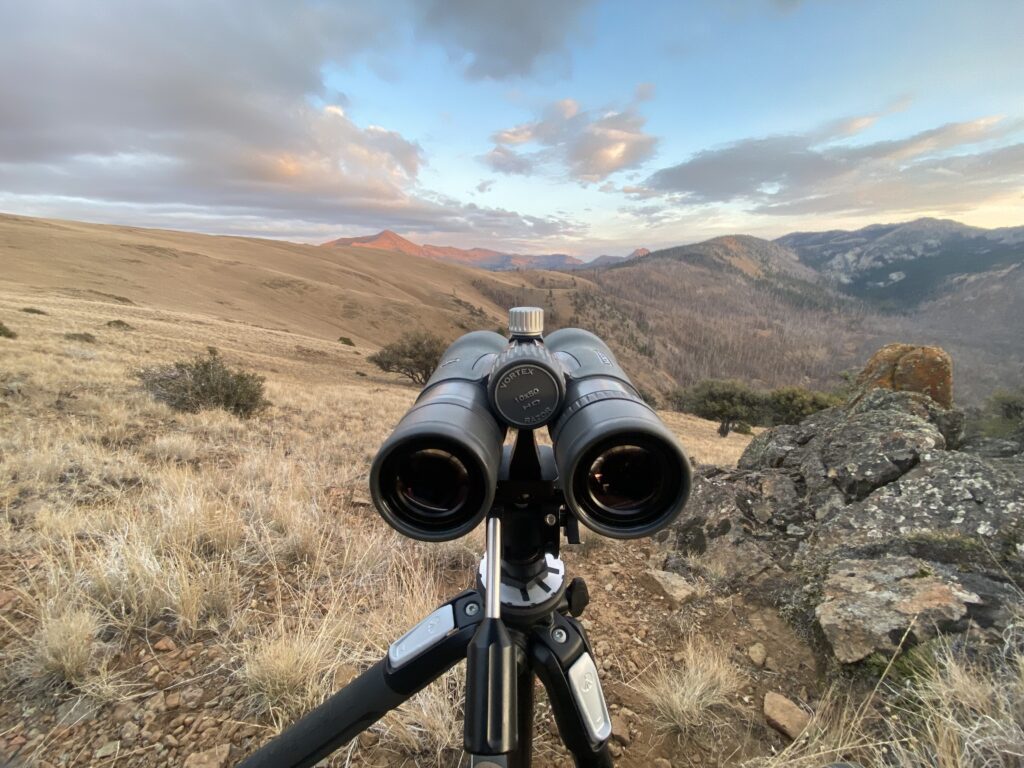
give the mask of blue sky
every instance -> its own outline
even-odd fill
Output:
[[[742,0],[647,3],[436,0],[369,3],[197,0],[139,5],[126,0],[43,0],[0,8],[0,140],[0,211],[315,241],[391,228],[419,241],[535,252],[564,251],[586,256],[687,242],[735,231],[767,236],[935,215],[985,226],[1024,225],[1024,4],[1018,1],[945,2],[830,0]]]

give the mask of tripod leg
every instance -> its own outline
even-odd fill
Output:
[[[462,593],[437,609],[391,646],[386,657],[371,667],[344,688],[240,763],[239,768],[300,768],[313,765],[349,741],[441,675],[465,657],[467,647],[483,615],[481,595],[473,589]]]
[[[509,768],[530,768],[532,756],[533,740],[533,725],[535,697],[534,692],[534,674],[529,665],[524,658],[518,669],[517,686],[518,744],[516,749],[509,756]]]
[[[563,742],[572,755],[577,768],[612,768],[613,764],[607,744],[611,733],[611,722],[588,640],[582,628],[574,618],[556,613],[551,627],[537,626],[532,632],[528,646],[530,664],[545,686]]]

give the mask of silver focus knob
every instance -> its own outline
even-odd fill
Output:
[[[543,333],[543,309],[536,307],[514,307],[509,310],[509,319],[508,324],[510,335],[517,336],[540,337]]]

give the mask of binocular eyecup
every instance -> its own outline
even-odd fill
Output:
[[[567,509],[592,531],[614,538],[633,538],[651,535],[671,523],[680,514],[689,494],[691,475],[689,462],[677,439],[639,395],[599,337],[580,329],[561,329],[542,340],[538,334],[508,338],[485,330],[466,334],[451,345],[415,403],[377,453],[371,469],[370,486],[375,505],[388,524],[413,539],[436,542],[458,538],[479,525],[494,502],[507,427],[523,429],[549,428],[560,487]]]

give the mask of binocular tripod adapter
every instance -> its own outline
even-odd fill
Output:
[[[310,766],[339,748],[463,659],[467,662],[464,745],[476,768],[528,768],[531,762],[535,675],[544,683],[561,737],[579,768],[609,768],[611,724],[590,641],[578,620],[590,598],[581,578],[568,579],[559,551],[563,529],[568,543],[579,543],[579,523],[614,539],[649,536],[673,522],[685,505],[692,480],[688,459],[675,437],[639,395],[602,340],[582,329],[561,329],[544,338],[542,309],[522,307],[510,310],[508,339],[491,332],[471,332],[451,344],[414,404],[381,447],[371,467],[370,488],[377,510],[397,531],[417,540],[439,542],[461,537],[486,520],[486,548],[474,587],[450,599],[391,645],[386,657],[241,763],[246,768]],[[553,446],[538,446],[534,430],[547,425]],[[509,446],[505,440],[509,427],[518,430]]]

